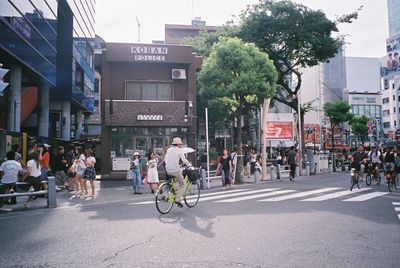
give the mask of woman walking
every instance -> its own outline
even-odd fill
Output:
[[[157,168],[158,164],[158,160],[159,156],[155,153],[153,152],[149,152],[148,157],[149,161],[148,159],[146,166],[147,166],[147,181],[150,187],[151,191],[151,193],[156,193],[154,192],[158,189],[159,181],[158,172]]]
[[[131,170],[133,173],[133,186],[134,194],[142,194],[141,190],[140,192],[141,186],[141,163],[140,156],[139,152],[135,152],[133,156],[133,159],[131,163]]]
[[[220,159],[217,169],[218,171],[221,167],[222,169],[221,175],[222,179],[222,184],[224,191],[227,184],[230,188],[231,186],[232,164],[231,155],[230,157],[228,150],[229,149],[224,148],[223,151],[223,153]]]
[[[88,195],[87,188],[85,192],[82,192],[85,190],[84,185],[83,179],[83,175],[86,169],[86,158],[84,154],[83,155],[83,151],[82,147],[76,147],[76,154],[77,158],[74,163],[75,163],[76,169],[75,184],[76,182],[77,187],[77,189],[79,184],[81,192],[78,191],[80,190],[77,190],[77,196],[82,195]]]
[[[96,176],[95,165],[96,161],[93,155],[94,155],[93,151],[92,149],[88,149],[86,152],[86,169],[84,173],[84,189],[86,193],[88,193],[87,186],[87,180],[89,180],[91,185],[91,195],[88,196],[90,197],[94,197],[95,193],[95,185],[94,180],[95,182]]]

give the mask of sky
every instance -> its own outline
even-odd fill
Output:
[[[96,32],[107,42],[138,42],[138,34],[136,16],[141,24],[140,37],[141,43],[150,43],[154,40],[164,40],[164,24],[190,24],[193,17],[200,17],[205,20],[207,25],[218,26],[223,24],[237,16],[250,4],[255,4],[259,0],[144,0],[140,1],[124,0],[96,0]],[[387,0],[299,0],[295,1],[310,8],[323,10],[329,19],[335,19],[337,15],[349,13],[356,10],[362,5],[363,9],[359,12],[359,18],[354,23],[340,26],[340,34],[346,35],[346,56],[369,57],[384,57],[386,50],[385,42],[388,35],[388,23]]]

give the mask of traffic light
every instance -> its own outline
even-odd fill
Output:
[[[10,71],[7,69],[2,68],[2,64],[0,64],[0,96],[3,96],[3,93],[6,88],[9,84],[10,83],[5,83],[4,80],[4,76]]]

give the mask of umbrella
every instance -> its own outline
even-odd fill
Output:
[[[182,150],[184,154],[195,152],[196,151],[192,148],[188,147],[185,147],[180,149]]]

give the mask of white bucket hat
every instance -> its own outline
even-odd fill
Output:
[[[136,152],[132,155],[135,156],[140,156],[140,153],[138,152]]]
[[[179,137],[175,137],[172,142],[172,145],[182,145],[183,144],[181,139]]]

